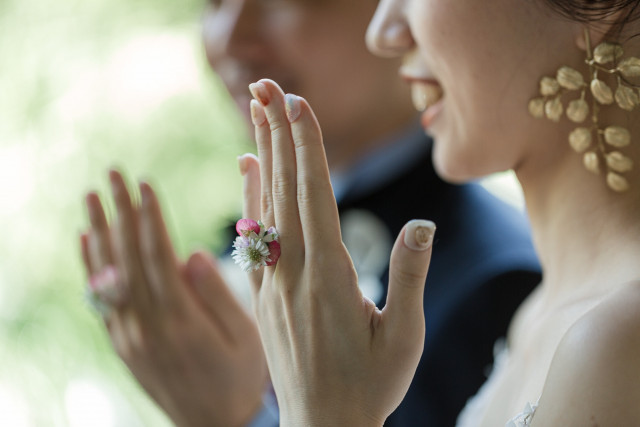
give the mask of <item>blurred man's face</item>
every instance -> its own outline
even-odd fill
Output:
[[[208,59],[212,67],[221,77],[238,106],[249,121],[249,95],[247,85],[261,78],[270,78],[278,82],[286,92],[292,92],[307,98],[318,115],[327,143],[335,140],[344,142],[363,138],[368,126],[372,128],[379,122],[391,123],[390,116],[402,114],[405,123],[411,109],[406,87],[398,78],[398,62],[376,58],[367,51],[364,40],[365,31],[377,5],[376,0],[210,0],[203,21],[203,35]]]

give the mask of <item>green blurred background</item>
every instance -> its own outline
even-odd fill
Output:
[[[218,245],[217,232],[239,207],[241,183],[234,158],[251,149],[244,125],[215,76],[208,69],[200,43],[199,19],[206,0],[0,0],[0,426],[161,426],[172,425],[139,388],[112,350],[99,319],[83,302],[84,278],[78,247],[79,234],[87,225],[82,195],[92,188],[107,195],[107,169],[115,165],[121,168],[132,183],[139,178],[147,179],[158,187],[174,240],[181,256],[197,247]]]

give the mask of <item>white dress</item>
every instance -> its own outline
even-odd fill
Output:
[[[504,340],[499,340],[494,347],[494,365],[492,371],[487,380],[479,390],[477,394],[470,399],[458,417],[456,427],[476,427],[482,416],[489,396],[488,392],[497,377],[496,373],[506,364],[508,357],[508,350],[505,344]],[[525,427],[530,426],[534,414],[537,407],[537,402],[535,403],[527,403],[523,411],[510,420],[506,422],[505,427]]]

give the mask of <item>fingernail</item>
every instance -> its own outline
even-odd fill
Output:
[[[260,102],[263,106],[267,106],[270,101],[268,93],[266,87],[261,82],[257,82],[249,85],[249,89],[253,97]]]
[[[412,250],[421,251],[428,249],[432,244],[436,226],[432,221],[422,220],[412,220],[407,224],[404,239],[405,245]]]
[[[285,94],[285,108],[287,117],[289,122],[292,123],[299,117],[301,109],[300,108],[300,99],[298,96],[291,94]]]
[[[250,101],[250,107],[251,117],[252,121],[255,126],[259,126],[263,124],[266,120],[266,115],[262,107],[259,102],[254,99]]]
[[[248,164],[247,166],[246,154],[237,157],[239,169],[242,176],[245,176],[247,172]]]

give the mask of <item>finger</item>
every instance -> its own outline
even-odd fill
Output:
[[[110,230],[102,204],[99,197],[95,192],[87,193],[85,201],[89,215],[91,227],[88,238],[88,256],[93,272],[99,272],[107,266],[113,264],[113,258],[110,234]]]
[[[90,277],[97,271],[92,267],[90,258],[89,249],[89,233],[87,232],[81,234],[80,239],[81,254],[83,263],[87,276]]]
[[[232,342],[236,342],[242,339],[248,328],[252,328],[253,321],[239,303],[225,283],[216,266],[214,259],[209,255],[203,252],[195,252],[189,259],[186,266],[189,278],[189,285],[197,297],[197,299],[213,322],[225,337]]]
[[[141,197],[141,204],[139,216],[139,237],[143,269],[150,285],[150,290],[163,307],[172,306],[180,296],[180,287],[181,279],[175,254],[167,230],[156,194],[148,183],[143,182],[139,185]]]
[[[88,233],[84,233],[81,237],[81,245],[82,257],[89,276],[87,296],[95,309],[102,313],[106,326],[110,328],[112,316],[111,307],[119,307],[123,305],[126,299],[126,294],[122,288],[122,284],[112,280],[117,277],[115,273],[111,241],[110,230],[102,204],[97,194],[93,192],[87,195],[85,200],[89,213],[91,228]]]
[[[255,127],[255,135],[259,158],[261,165],[260,169],[261,197],[261,215],[255,218],[250,218],[255,220],[260,219],[266,224],[273,225],[274,223],[272,193],[272,158],[271,133],[264,109],[256,100],[251,100],[250,104],[252,120]]]
[[[112,227],[112,235],[115,261],[126,289],[131,296],[131,302],[139,308],[149,306],[151,299],[151,294],[142,268],[138,238],[137,214],[133,206],[132,201],[121,174],[113,169],[109,174],[113,196],[117,211],[117,220]]]
[[[338,211],[329,176],[329,172],[322,140],[321,130],[314,114],[309,105],[304,99],[292,94],[286,94],[285,99],[287,116],[291,124],[291,130],[295,148],[295,154],[297,166],[297,196],[298,206],[306,247],[311,250],[315,247],[326,249],[329,245],[341,244],[341,238]]]
[[[296,194],[297,190],[296,183],[296,173],[295,154],[290,124],[287,118],[284,105],[284,94],[278,85],[270,80],[264,79],[250,86],[253,95],[262,103],[271,132],[271,142],[273,166],[272,175],[272,196],[275,224],[285,245],[291,248],[288,239],[294,236],[300,237],[300,222],[298,212]],[[266,166],[261,161],[261,167]],[[265,223],[266,226],[274,225]]]
[[[390,263],[388,295],[386,305],[383,311],[383,315],[389,324],[393,325],[392,330],[411,330],[420,320],[424,326],[423,298],[425,283],[431,257],[433,237],[435,232],[435,225],[432,221],[414,220],[407,223],[399,235],[392,250]]]
[[[261,178],[260,165],[257,158],[249,153],[239,158],[240,171],[244,178],[244,190],[243,217],[255,219],[260,217]],[[260,288],[263,274],[263,268],[249,274],[252,290],[255,294]]]
[[[261,173],[258,158],[252,154],[247,153],[238,158],[239,168],[244,181],[243,194],[244,198],[243,209],[243,218],[248,218],[256,220],[261,218],[261,208],[260,204],[261,190]]]

